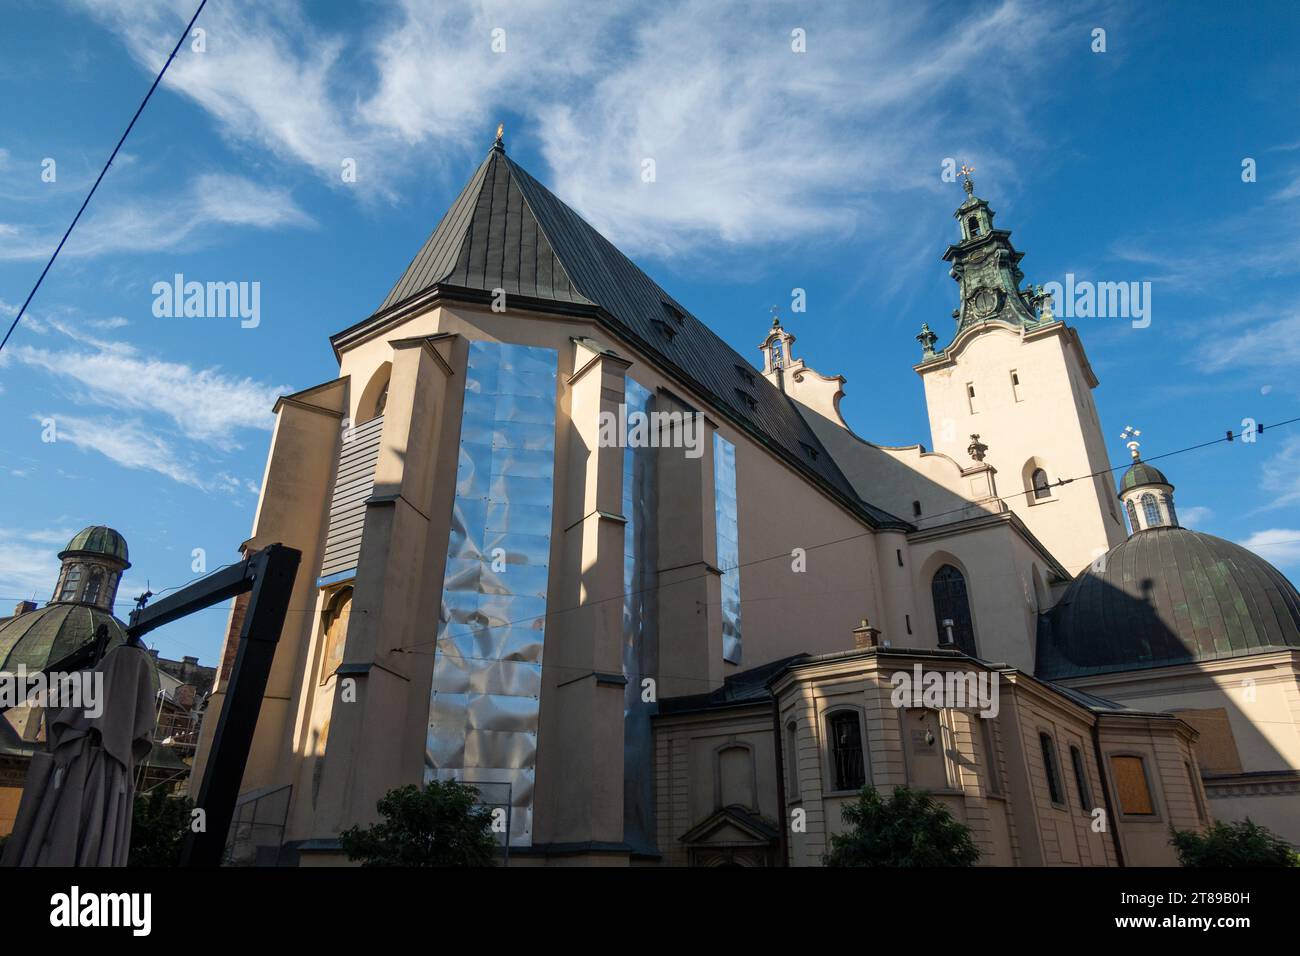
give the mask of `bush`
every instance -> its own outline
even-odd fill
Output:
[[[449,867],[490,866],[494,864],[498,848],[491,831],[492,811],[477,805],[479,796],[476,788],[454,781],[432,781],[424,789],[410,784],[390,791],[376,804],[382,821],[365,829],[353,827],[340,834],[340,843],[350,860],[361,861],[364,866],[430,866]]]
[[[133,806],[131,840],[128,857],[128,867],[173,867],[179,865],[182,843],[190,825],[193,803],[187,796],[168,796],[159,786],[146,793],[137,793]]]
[[[980,858],[968,828],[952,818],[947,809],[926,794],[903,787],[896,788],[886,802],[873,786],[863,788],[856,802],[843,808],[843,819],[850,827],[849,832],[831,837],[831,852],[823,859],[826,866],[936,867],[943,866],[970,866]]]
[[[1171,844],[1175,847],[1181,865],[1185,867],[1291,867],[1300,866],[1300,858],[1287,842],[1264,826],[1255,823],[1248,818],[1234,823],[1215,822],[1202,833],[1193,830],[1181,831],[1171,830]]]

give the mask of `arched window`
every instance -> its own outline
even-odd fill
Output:
[[[846,710],[831,714],[827,722],[830,751],[832,782],[833,789],[837,791],[858,791],[866,784],[866,778],[860,718],[856,711]]]
[[[784,367],[783,345],[782,340],[778,337],[773,340],[770,347],[771,355],[771,367],[774,369],[780,369]]]
[[[968,217],[967,225],[970,237],[977,237],[980,233],[980,227],[978,219],[974,214]]]
[[[944,565],[935,574],[932,580],[932,595],[940,645],[954,644],[962,651],[973,656],[976,652],[970,608],[965,579],[961,572],[953,565]]]
[[[320,680],[323,684],[333,675],[343,660],[353,592],[353,588],[349,586],[340,589],[331,599],[326,610],[324,624],[324,651]]]
[[[1167,493],[1163,493],[1161,497],[1168,519],[1169,525],[1177,526],[1178,523],[1173,500],[1171,495]]]
[[[1146,527],[1150,528],[1159,527],[1164,523],[1161,517],[1159,509],[1155,495],[1148,492],[1141,496],[1141,503]]]
[[[70,568],[65,576],[63,585],[58,598],[59,601],[70,601],[74,599],[80,582],[82,569],[80,565],[75,565]]]
[[[1140,526],[1136,507],[1131,499],[1125,502],[1128,517],[1132,531],[1135,532],[1140,529]]]
[[[87,603],[94,604],[98,602],[101,593],[103,582],[103,572],[99,569],[93,569],[89,574],[82,600]]]
[[[1065,801],[1060,781],[1060,771],[1057,761],[1054,743],[1049,734],[1040,732],[1040,744],[1046,779],[1050,799],[1053,804],[1064,805]]]
[[[1038,468],[1032,472],[1031,483],[1035,500],[1050,498],[1052,494],[1047,475],[1044,469]]]

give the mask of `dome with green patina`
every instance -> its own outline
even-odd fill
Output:
[[[1259,555],[1233,542],[1175,526],[1156,526],[1137,531],[1076,577],[1053,608],[1040,617],[1036,675],[1049,680],[1243,657],[1270,652],[1300,649],[1300,591],[1276,568]]]
[[[20,664],[29,672],[39,671],[62,660],[78,649],[94,641],[98,629],[102,624],[108,629],[107,649],[125,642],[127,638],[125,626],[109,613],[99,608],[82,604],[60,603],[0,620],[0,671],[14,672]]]
[[[1146,485],[1171,485],[1164,474],[1158,469],[1140,460],[1134,461],[1121,478],[1120,489],[1121,493]]]
[[[95,554],[117,559],[129,566],[128,550],[126,541],[120,533],[109,527],[100,525],[87,527],[74,536],[58,557],[63,558],[72,553]]]

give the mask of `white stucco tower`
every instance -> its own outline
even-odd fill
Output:
[[[934,349],[939,337],[925,324],[919,336],[924,356],[915,369],[923,378],[934,450],[966,462],[973,435],[988,448],[985,459],[997,469],[997,488],[1009,507],[1072,574],[1126,538],[1091,390],[1098,385],[1077,332],[1053,315],[1051,300],[1039,289],[1022,289],[1021,254],[1011,245],[1010,231],[993,228],[994,214],[967,177],[963,184],[968,197],[955,212],[961,238],[943,254],[959,287],[955,337],[944,350]]]

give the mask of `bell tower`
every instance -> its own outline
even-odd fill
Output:
[[[963,166],[965,199],[955,211],[959,238],[943,255],[959,288],[951,341],[940,349],[941,336],[925,324],[917,338],[922,346],[922,361],[914,367],[924,384],[934,450],[963,462],[970,434],[979,433],[988,447],[987,462],[998,472],[997,487],[1004,502],[1071,573],[1077,572],[1124,539],[1127,533],[1109,476],[1109,463],[1091,390],[1098,385],[1077,332],[1053,315],[1051,299],[1038,288],[1022,287],[1021,254],[1012,244],[1010,230],[996,228],[994,210],[975,194],[970,167]]]

